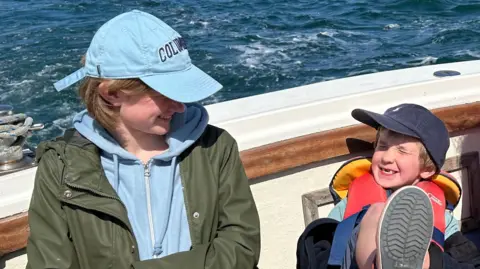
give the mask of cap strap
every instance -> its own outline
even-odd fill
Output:
[[[84,78],[86,74],[86,72],[85,68],[82,68],[62,79],[54,83],[54,86],[57,91],[60,91],[68,87]]]

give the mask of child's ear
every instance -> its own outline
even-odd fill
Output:
[[[435,174],[436,170],[436,168],[434,167],[427,167],[429,168],[424,168],[420,174],[420,177],[423,179],[427,179],[431,177]]]
[[[117,107],[121,105],[123,101],[124,97],[124,95],[122,91],[113,91],[109,90],[109,87],[110,81],[106,80],[100,83],[98,87],[99,93],[103,99],[111,105]]]

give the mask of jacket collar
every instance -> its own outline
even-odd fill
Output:
[[[63,159],[65,163],[64,180],[67,185],[74,185],[80,188],[96,192],[99,194],[117,199],[119,199],[116,193],[111,185],[108,181],[101,165],[100,156],[100,151],[97,146],[74,130],[70,130],[65,133],[64,138],[65,142],[66,142]]]
[[[128,214],[126,208],[113,188],[106,178],[100,159],[100,151],[97,146],[74,130],[68,130],[63,137],[54,142],[47,143],[46,146],[54,149],[65,164],[63,174],[63,179],[64,185],[59,196],[62,201],[110,215],[120,220],[133,232],[128,218]],[[46,151],[45,146],[42,146],[41,152]]]

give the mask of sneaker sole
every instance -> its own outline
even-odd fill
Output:
[[[425,256],[431,241],[433,230],[433,209],[428,195],[420,188],[413,186],[408,186],[400,189],[393,193],[387,202],[380,219],[380,225],[377,236],[377,245],[379,248],[378,254],[380,259],[379,269],[422,269]]]

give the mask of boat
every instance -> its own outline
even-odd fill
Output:
[[[241,156],[260,215],[261,225],[262,249],[259,268],[295,268],[297,240],[307,224],[315,219],[326,216],[333,206],[328,187],[332,176],[342,163],[354,157],[372,154],[375,130],[355,121],[349,114],[355,108],[363,108],[382,113],[386,108],[402,103],[417,103],[430,109],[443,120],[449,131],[451,144],[443,169],[454,175],[463,187],[463,197],[454,214],[460,222],[462,231],[472,236],[477,235],[480,219],[480,61],[461,62],[418,67],[369,74],[339,79],[213,104],[206,107],[211,117],[210,123],[225,129],[235,137],[241,151]],[[3,171],[0,175],[0,254],[1,258],[0,267],[9,269],[24,268],[27,260],[25,253],[28,231],[27,212],[36,169],[35,164],[26,162],[24,166],[10,171]],[[25,155],[32,157],[33,151]]]

